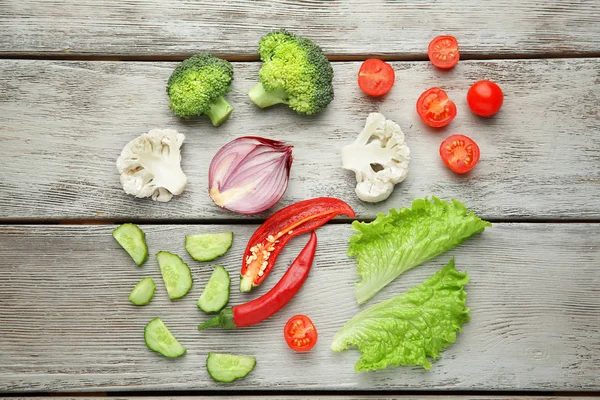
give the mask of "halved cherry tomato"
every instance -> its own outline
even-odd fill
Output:
[[[317,331],[311,320],[306,315],[295,315],[287,322],[284,328],[284,338],[291,349],[300,352],[306,352],[313,348],[317,341],[318,337]]]
[[[426,124],[432,127],[442,127],[447,125],[456,117],[456,106],[448,97],[445,91],[437,87],[434,87],[427,90],[420,96],[417,102],[416,107],[419,116]]]
[[[467,96],[467,101],[470,108],[475,114],[482,116],[490,116],[496,114],[500,109],[503,103],[503,92],[497,84],[488,80],[481,80],[472,85],[468,91]]]
[[[371,96],[381,96],[387,93],[392,87],[395,81],[395,73],[392,67],[387,63],[379,59],[367,59],[360,67],[358,75],[358,84],[362,91]]]
[[[428,56],[433,65],[439,68],[446,69],[451,68],[457,64],[459,60],[459,54],[458,43],[455,37],[451,36],[438,36],[431,41],[428,47]]]
[[[456,134],[449,137],[443,141],[440,147],[440,155],[444,163],[453,171],[460,174],[463,174],[473,169],[478,162],[480,157],[480,150],[478,146],[473,140],[466,136],[458,134]]]

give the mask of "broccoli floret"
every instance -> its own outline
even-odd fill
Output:
[[[171,109],[178,117],[189,118],[207,114],[214,126],[218,126],[227,120],[234,108],[222,97],[231,90],[229,86],[233,78],[233,68],[229,62],[205,53],[201,53],[193,56],[180,63],[173,72],[168,81],[167,88]]]
[[[260,82],[250,90],[249,96],[254,103],[262,108],[281,103],[286,104],[295,111],[302,114],[314,114],[323,110],[333,99],[334,95],[332,83],[333,70],[329,62],[318,45],[308,39],[299,37],[284,30],[280,30],[266,34],[260,41],[258,50],[263,64],[259,73]]]

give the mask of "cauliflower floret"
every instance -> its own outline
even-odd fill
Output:
[[[359,199],[366,202],[379,202],[388,198],[394,189],[394,185],[405,180],[408,174],[410,157],[410,150],[406,144],[404,135],[400,127],[393,120],[387,120],[381,113],[371,113],[367,118],[365,126],[353,144],[344,147],[342,151],[342,167],[355,172],[357,183],[355,191]]]
[[[186,136],[171,129],[153,129],[131,141],[124,147],[117,161],[117,168],[120,174],[120,180],[126,193],[140,198],[149,197],[156,201],[167,202],[175,195],[181,194],[187,185],[187,178],[180,166],[181,158],[180,149]]]

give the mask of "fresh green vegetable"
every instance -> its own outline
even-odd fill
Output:
[[[250,90],[249,97],[255,104],[262,108],[282,103],[287,105],[298,113],[305,114],[314,114],[323,110],[333,99],[334,95],[332,83],[333,70],[328,60],[318,45],[308,39],[299,37],[284,30],[269,32],[260,41],[258,50],[263,64],[259,73],[260,82]]]
[[[145,239],[145,233],[136,225],[131,223],[127,223],[121,225],[112,231],[112,235],[117,241],[127,252],[138,266],[140,266],[144,264],[148,258],[148,250]]]
[[[228,272],[221,266],[216,266],[203,292],[197,302],[197,306],[205,312],[209,313],[212,312],[219,312],[228,303],[230,291],[230,278]]]
[[[251,326],[271,317],[287,304],[296,294],[306,280],[310,271],[314,259],[317,243],[317,237],[313,230],[308,242],[296,258],[283,276],[270,291],[257,298],[246,303],[223,309],[218,315],[202,323],[198,326],[198,330],[219,326],[225,329],[233,329]]]
[[[193,56],[180,63],[174,71],[168,81],[167,90],[170,102],[170,107],[174,114],[180,117],[187,118],[203,115],[207,115],[215,126],[218,126],[228,119],[234,108],[222,97],[231,90],[230,85],[233,78],[233,68],[229,62],[206,53],[202,53]]]
[[[172,300],[180,298],[187,294],[193,283],[191,272],[187,264],[178,256],[169,252],[161,251],[156,255],[164,282],[170,299]]]
[[[456,341],[456,332],[462,330],[461,325],[469,320],[470,309],[466,307],[466,294],[464,287],[469,281],[468,274],[456,271],[453,258],[449,264],[419,285],[391,299],[381,302],[362,311],[349,320],[334,336],[331,349],[336,352],[344,350],[353,345],[357,346],[362,354],[355,366],[356,371],[384,369],[389,366],[407,365],[412,366],[420,365],[429,370],[431,366],[428,356],[434,360],[440,356],[440,352]]]
[[[134,288],[131,292],[129,296],[129,301],[134,304],[140,306],[148,304],[152,299],[154,295],[155,289],[155,284],[152,278],[144,278],[138,282]]]
[[[159,353],[164,356],[170,358],[175,358],[183,355],[187,351],[176,339],[171,333],[163,322],[159,318],[155,318],[146,325],[144,332],[144,339],[148,348]]]
[[[186,235],[186,239],[185,248],[192,258],[197,261],[210,261],[225,254],[232,245],[233,236],[233,232],[226,232],[224,233],[208,234]]]
[[[209,352],[206,364],[208,372],[214,381],[228,383],[244,377],[252,371],[256,364],[256,358],[249,356],[242,356],[230,354],[222,354]]]
[[[363,304],[402,273],[455,247],[470,237],[481,232],[492,224],[479,218],[465,207],[463,203],[456,200],[448,202],[432,197],[431,201],[426,198],[413,200],[412,207],[397,210],[392,209],[388,215],[379,214],[372,223],[353,222],[352,226],[358,233],[351,237],[347,254],[357,258],[357,269],[362,280],[355,285],[355,295],[359,304]]]

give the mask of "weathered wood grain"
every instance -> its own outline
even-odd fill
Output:
[[[372,100],[361,94],[355,76],[360,63],[334,63],[336,98],[324,113],[312,117],[300,116],[283,106],[260,111],[245,96],[255,81],[259,63],[235,63],[235,82],[228,98],[236,108],[229,122],[216,129],[205,119],[184,122],[171,115],[164,88],[174,63],[74,62],[19,60],[0,60],[0,219],[74,218],[153,219],[227,219],[240,217],[214,206],[207,194],[207,174],[211,158],[222,145],[241,135],[257,135],[287,141],[295,146],[290,187],[276,208],[307,198],[332,195],[348,201],[361,217],[368,218],[391,208],[408,205],[413,198],[432,195],[444,198],[457,197],[486,218],[600,218],[600,167],[600,116],[596,105],[600,103],[600,59],[561,60],[463,61],[450,72],[441,72],[426,62],[396,62],[397,83],[386,99]],[[412,153],[410,175],[386,202],[372,205],[360,202],[354,194],[355,176],[341,168],[340,149],[353,141],[362,128],[368,112],[381,112],[402,126]],[[156,127],[174,127],[188,136],[183,148],[183,167],[190,181],[184,194],[167,204],[158,204],[148,199],[136,199],[124,193],[114,164],[123,146],[134,137]],[[443,165],[438,155],[439,142],[452,133],[463,133],[477,140],[482,152],[480,164],[467,176],[456,176]],[[436,131],[423,125],[413,108],[422,90],[437,85],[445,88],[458,107],[458,115],[448,128]],[[465,100],[467,88],[475,81],[486,77],[500,83],[506,95],[502,112],[489,120],[471,114]]]
[[[363,399],[367,400],[374,399],[379,399],[400,400],[404,399],[417,400],[590,400],[598,398],[596,397],[578,396],[574,397],[570,396],[475,396],[435,395],[387,395],[383,396],[371,395],[321,395],[317,396],[313,395],[269,395],[267,396],[244,396],[243,399],[248,400],[281,400],[285,399],[294,400],[302,400],[302,399],[315,400],[350,399],[348,400]],[[211,399],[224,399],[228,400],[239,399],[241,396],[223,396],[211,394],[210,396],[147,396],[115,396],[105,397],[101,396],[85,397],[80,396],[74,397],[60,397],[61,400],[97,400],[110,398],[112,400],[188,400]],[[44,400],[48,397],[0,397],[0,400]]]
[[[352,368],[359,355],[355,350],[332,354],[329,348],[333,335],[358,309],[351,290],[356,276],[354,262],[345,256],[347,240],[352,231],[348,224],[329,225],[319,230],[319,247],[311,275],[295,299],[280,313],[255,327],[234,331],[216,329],[197,332],[196,325],[208,317],[194,305],[215,263],[226,266],[232,277],[232,288],[237,289],[240,255],[255,226],[183,225],[144,226],[151,254],[163,249],[179,253],[191,267],[195,283],[190,293],[180,301],[169,302],[154,257],[138,269],[110,235],[111,226],[1,226],[0,234],[0,391],[61,391],[248,389],[383,390],[421,389],[438,390],[554,390],[591,391],[600,389],[600,224],[497,224],[462,246],[403,275],[376,296],[369,304],[391,297],[424,280],[455,256],[458,269],[469,271],[468,302],[473,317],[457,340],[428,371],[418,368],[401,368],[358,374]],[[258,362],[254,371],[245,379],[229,386],[213,383],[203,365],[208,351],[256,355]],[[192,261],[183,249],[184,234],[222,231],[231,229],[235,232],[233,248],[219,261],[201,264]],[[156,316],[161,317],[189,352],[177,360],[165,359],[146,349],[143,340],[143,325]],[[297,313],[309,314],[319,330],[319,343],[310,353],[294,354],[286,347],[281,331],[286,319]],[[230,304],[236,304],[268,291],[303,245],[307,237],[295,238],[283,252],[273,273],[254,295],[243,295],[233,289]],[[156,297],[147,307],[136,307],[128,303],[127,296],[135,282],[148,275],[157,281]]]
[[[286,28],[316,40],[330,56],[362,56],[375,54],[406,58],[425,57],[429,41],[439,34],[451,34],[457,36],[463,57],[478,56],[494,57],[522,55],[550,55],[555,56],[597,54],[600,47],[600,3],[596,0],[501,0],[490,3],[473,0],[407,1],[385,0],[312,0],[300,1],[278,0],[243,0],[234,2],[145,0],[141,1],[104,0],[101,4],[93,0],[79,1],[10,0],[0,2],[0,55],[83,56],[100,55],[149,58],[158,56],[181,57],[203,50],[230,56],[255,56],[258,40],[268,31],[279,28]]]

